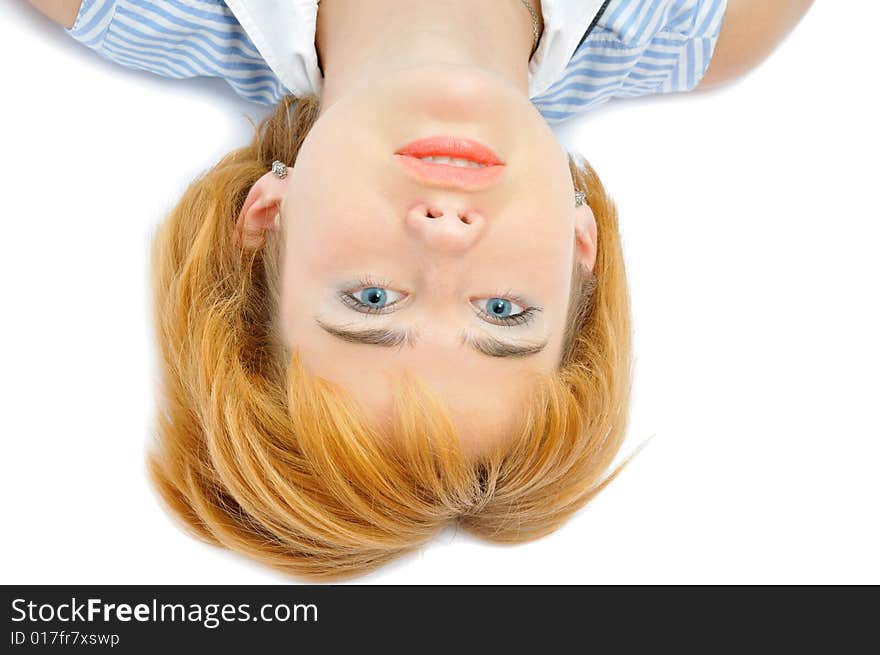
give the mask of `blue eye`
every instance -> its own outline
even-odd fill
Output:
[[[392,307],[405,297],[405,294],[389,289],[384,286],[378,286],[376,282],[364,280],[354,287],[339,293],[340,299],[350,307],[362,313],[383,313],[387,311],[392,311]]]
[[[506,318],[510,316],[513,305],[510,301],[502,298],[490,298],[487,303],[486,310],[489,315],[498,318]]]
[[[364,304],[374,308],[381,308],[387,303],[387,293],[384,289],[376,287],[369,287],[355,293],[355,298]]]
[[[481,317],[488,322],[507,326],[527,324],[536,312],[541,311],[538,307],[524,307],[516,302],[500,297],[492,297],[474,302]]]

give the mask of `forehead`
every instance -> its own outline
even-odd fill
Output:
[[[382,426],[390,425],[394,417],[394,395],[400,383],[416,377],[445,406],[466,450],[478,450],[480,446],[508,437],[519,421],[539,375],[552,370],[552,363],[545,360],[500,360],[462,351],[456,356],[430,346],[420,349],[393,349],[341,343],[332,353],[314,343],[307,343],[298,347],[302,363],[308,372],[342,386],[361,407],[368,419]]]

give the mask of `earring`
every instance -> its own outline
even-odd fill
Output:
[[[579,190],[575,192],[575,207],[579,207],[585,204],[586,200],[586,196],[584,192]]]
[[[286,178],[287,174],[287,167],[282,161],[275,160],[272,164],[271,170],[274,175],[280,179]]]

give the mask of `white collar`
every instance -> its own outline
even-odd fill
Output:
[[[323,81],[318,65],[315,36],[319,0],[225,0],[227,5],[247,33],[257,50],[284,86],[296,95],[320,94]]]
[[[544,28],[538,47],[529,64],[529,97],[533,98],[541,95],[562,77],[584,34],[606,2],[603,0],[541,0]]]

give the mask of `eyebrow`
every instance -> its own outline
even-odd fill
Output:
[[[386,347],[397,347],[405,344],[413,345],[415,339],[408,330],[397,330],[366,328],[359,328],[353,329],[345,326],[333,325],[316,318],[316,322],[323,330],[336,337],[347,342]]]
[[[406,345],[413,346],[418,338],[418,334],[412,330],[398,329],[354,328],[346,326],[329,324],[316,317],[316,323],[325,331],[333,336],[350,343],[355,343],[385,347],[396,347]],[[476,351],[486,356],[500,358],[524,358],[541,352],[547,346],[548,340],[518,344],[511,343],[489,336],[477,336],[464,332],[461,336],[461,345],[468,345]]]
[[[514,344],[492,337],[483,336],[477,337],[473,335],[465,333],[462,337],[462,343],[470,345],[476,351],[487,356],[496,357],[524,358],[541,352],[547,345],[547,340],[536,342],[528,342],[520,344]]]

